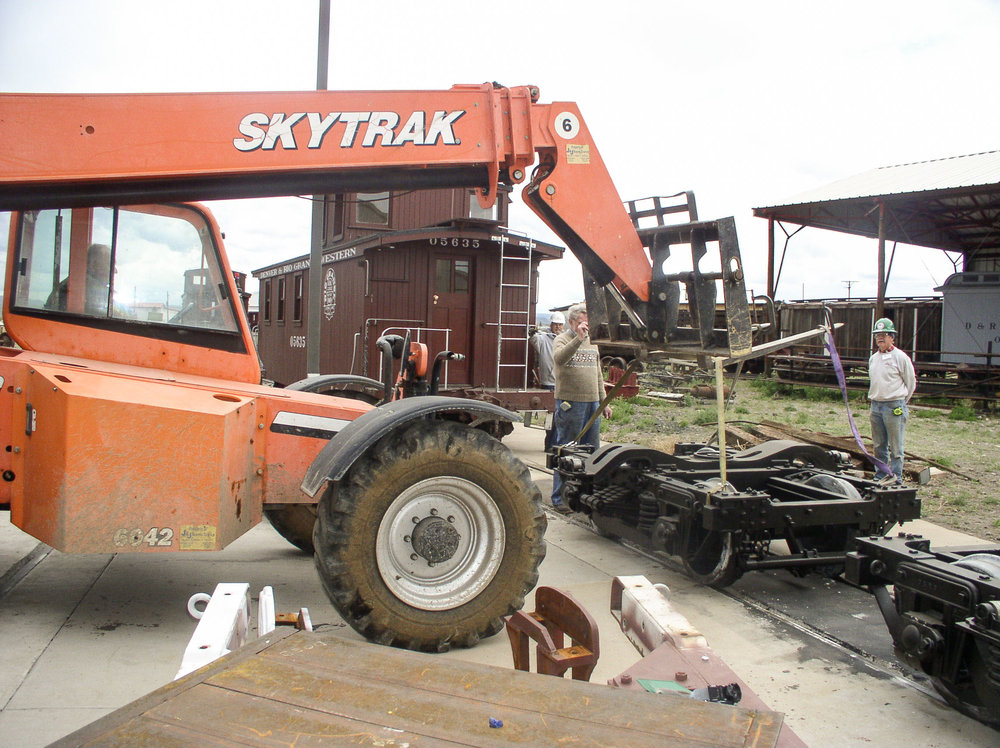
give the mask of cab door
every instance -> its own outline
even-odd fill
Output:
[[[470,375],[471,337],[473,306],[474,271],[474,258],[470,255],[435,253],[432,258],[429,309],[428,316],[431,328],[449,330],[448,345],[451,350],[465,355],[466,359],[459,362],[453,361],[448,364],[447,381],[449,386],[460,384],[472,384]],[[442,335],[434,334],[434,340],[444,340]],[[437,354],[437,350],[432,350],[431,355]],[[446,381],[443,373],[442,384]]]

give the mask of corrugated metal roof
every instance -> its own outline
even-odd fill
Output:
[[[989,258],[1000,257],[1000,150],[969,155],[883,167],[864,172],[797,195],[784,203],[754,209],[754,215],[783,223],[796,224],[875,238],[880,234],[880,214],[886,219],[882,225],[886,241],[963,252],[967,257]]]
[[[763,207],[776,207],[780,205],[791,205],[944,190],[967,188],[1000,183],[1000,150],[975,154],[875,168],[796,195],[785,202]]]

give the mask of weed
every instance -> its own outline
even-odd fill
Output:
[[[954,468],[954,462],[951,458],[944,456],[940,456],[932,459],[939,464],[946,468]]]
[[[615,423],[625,423],[631,420],[635,413],[636,408],[634,404],[628,400],[622,400],[615,403],[612,409],[612,416],[610,420]]]
[[[968,405],[963,403],[959,403],[953,407],[948,416],[949,419],[955,421],[973,421],[977,420],[977,415],[973,408]]]
[[[775,380],[759,377],[750,381],[750,385],[764,394],[769,397],[782,396],[787,396],[792,388],[788,385]]]
[[[803,392],[805,399],[811,401],[815,402],[838,401],[843,399],[841,393],[838,389],[815,387],[804,387]]]
[[[693,422],[696,425],[707,425],[717,422],[718,418],[717,412],[711,409],[704,408],[694,413]]]

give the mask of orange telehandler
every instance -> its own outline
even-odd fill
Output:
[[[474,187],[484,207],[496,200],[499,184],[518,184],[534,166],[524,199],[563,239],[584,264],[594,335],[640,351],[651,348],[747,355],[751,347],[749,315],[732,219],[642,229],[625,209],[575,104],[539,104],[537,88],[482,84],[441,91],[90,95],[0,94],[0,210],[12,211],[2,316],[16,347],[0,348],[1,501],[10,502],[12,523],[62,552],[212,550],[226,546],[267,515],[286,538],[303,547],[314,545],[317,570],[333,604],[353,627],[372,640],[421,650],[471,645],[501,629],[502,617],[521,606],[544,555],[545,514],[526,468],[487,430],[515,416],[487,403],[432,396],[400,399],[377,408],[359,401],[262,385],[258,359],[217,225],[200,200],[447,186]],[[691,244],[695,269],[672,276],[663,269],[672,244]],[[720,271],[703,273],[697,266],[707,241],[720,243]],[[716,280],[724,289],[728,329],[714,330]],[[691,325],[678,323],[680,283],[686,284]]]

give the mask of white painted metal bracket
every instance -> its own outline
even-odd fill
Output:
[[[188,613],[199,622],[191,639],[186,647],[181,666],[175,680],[244,645],[249,640],[250,622],[249,583],[219,583],[212,595],[197,593],[190,598],[187,605]],[[260,593],[257,615],[257,636],[263,636],[272,632],[278,624],[293,625],[302,630],[313,631],[308,608],[301,608],[297,614],[276,614],[273,590],[270,586],[265,586]],[[202,603],[207,603],[203,611],[198,606]]]
[[[210,598],[201,592],[193,596],[188,603],[188,612],[194,617],[200,619],[195,631],[185,650],[181,666],[175,678],[179,678],[241,646],[246,642],[249,625],[249,583],[219,583]],[[198,611],[197,604],[207,599],[207,604],[203,612]]]

